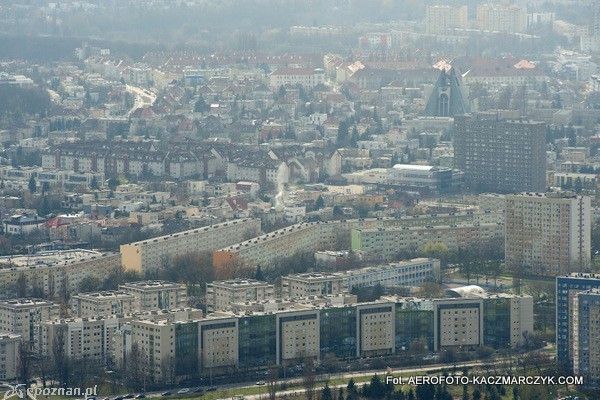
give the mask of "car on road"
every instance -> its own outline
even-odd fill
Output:
[[[172,395],[172,393],[168,391],[164,392],[160,395],[164,397]]]
[[[132,399],[136,396],[133,394],[128,394],[123,397],[125,399]]]
[[[134,397],[137,399],[147,398],[146,397],[146,395],[142,393],[143,394],[139,394]]]
[[[185,394],[190,392],[190,389],[188,388],[184,388],[180,389],[177,393],[178,394]]]
[[[257,381],[256,384],[257,385],[261,386],[266,384],[266,382],[261,380],[262,381]]]
[[[198,388],[194,390],[194,393],[204,393],[205,390],[202,388]]]

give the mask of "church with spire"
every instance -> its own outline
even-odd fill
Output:
[[[470,107],[468,97],[468,89],[463,83],[460,75],[456,72],[455,68],[446,69],[442,68],[441,72],[432,90],[426,105],[424,112],[426,116],[453,117],[452,116],[465,114],[470,112]]]

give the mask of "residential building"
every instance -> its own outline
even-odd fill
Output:
[[[233,262],[251,266],[261,265],[264,269],[268,269],[277,260],[294,256],[300,253],[312,253],[321,250],[334,248],[339,242],[348,240],[353,229],[366,229],[416,227],[443,225],[451,225],[465,223],[495,223],[504,221],[503,213],[468,213],[439,214],[396,218],[367,218],[363,219],[300,223],[217,250],[213,254],[213,267],[219,268]]]
[[[260,219],[241,219],[204,227],[127,244],[121,246],[120,250],[123,258],[122,262],[125,269],[141,272],[156,270],[162,267],[166,263],[170,262],[176,257],[191,252],[211,252],[217,249],[239,242],[260,232]]]
[[[524,193],[516,195],[506,195],[506,213],[505,264],[507,268],[527,274],[535,274],[555,276],[576,271],[582,272],[589,269],[591,253],[591,220],[592,216],[591,201],[588,196],[577,196],[569,191],[561,193]]]
[[[40,329],[41,333],[39,341],[39,350],[40,354],[49,356],[53,354],[57,348],[62,348],[65,356],[72,358],[89,358],[94,360],[99,363],[103,363],[114,354],[114,350],[112,337],[119,328],[127,319],[123,317],[113,316],[108,317],[59,319],[45,320],[40,323]]]
[[[131,294],[118,291],[105,291],[103,292],[79,293],[71,297],[72,308],[74,316],[79,317],[98,317],[129,313],[140,310],[134,308],[136,298]]]
[[[135,310],[145,311],[156,310],[164,310],[175,309],[187,306],[187,290],[186,285],[163,281],[141,281],[137,282],[127,283],[119,285],[119,291],[132,295],[136,298],[133,304]]]
[[[74,250],[45,251],[28,255],[0,257],[0,297],[17,297],[18,282],[24,282],[26,296],[31,296],[40,291],[45,295],[52,297],[60,297],[65,290],[69,293],[78,293],[82,280],[91,276],[104,279],[106,275],[119,268],[121,264],[121,255],[117,253],[101,253],[94,251],[78,249]]]
[[[464,248],[504,237],[504,224],[500,222],[493,223],[456,224],[446,225],[433,225],[422,227],[387,228],[365,229],[353,229],[351,239],[352,252],[362,252],[365,257],[383,260],[393,259],[401,250],[418,249],[431,242],[439,242],[444,243],[451,249]]]
[[[325,83],[325,70],[319,68],[315,69],[311,68],[279,68],[270,73],[270,88],[273,90],[278,90],[281,86],[290,85],[301,85],[306,90],[311,90],[317,85]]]
[[[21,336],[13,334],[0,334],[0,380],[5,381],[10,381],[15,380],[18,376],[18,366],[19,348],[21,341]]]
[[[426,33],[437,34],[447,33],[455,29],[460,29],[464,30],[468,28],[468,9],[466,5],[459,6],[441,5],[427,5],[426,10],[425,29]]]
[[[274,286],[266,282],[250,279],[237,279],[225,281],[215,281],[206,284],[206,302],[207,312],[224,311],[228,309],[232,303],[239,303],[261,301],[274,299]]]
[[[481,4],[477,6],[477,26],[480,30],[495,31],[511,33],[522,33],[526,31],[527,27],[527,10],[514,4],[502,3],[504,4],[497,3]]]
[[[503,119],[500,114],[489,113],[485,114],[480,113],[475,115],[456,116],[454,126],[455,132],[454,145],[455,167],[463,171],[466,184],[474,188],[484,189],[488,188],[494,192],[545,191],[546,184],[545,123],[522,121],[508,121]]]
[[[560,363],[562,367],[566,367],[571,371],[575,370],[573,346],[575,345],[574,319],[576,303],[578,302],[577,294],[592,289],[596,289],[600,288],[600,275],[587,273],[571,273],[571,274],[557,277],[556,282],[556,358]]]
[[[0,301],[0,332],[19,335],[25,343],[29,344],[30,350],[34,349],[36,343],[39,335],[39,326],[42,321],[51,319],[57,317],[59,312],[59,306],[49,301],[38,299],[14,299]]]
[[[46,221],[46,219],[37,215],[21,214],[23,215],[14,215],[7,219],[3,220],[3,226],[5,234],[16,235],[26,235],[38,230],[42,228],[43,225]]]
[[[577,293],[573,302],[572,329],[573,335],[573,339],[570,344],[573,362],[573,373],[578,376],[582,377],[586,387],[592,388],[596,388],[600,387],[600,327],[600,289],[596,288]]]
[[[341,274],[337,273],[333,274],[323,273],[301,273],[284,276],[282,279],[282,295],[286,298],[300,298],[312,296],[333,295],[344,293],[348,290]]]

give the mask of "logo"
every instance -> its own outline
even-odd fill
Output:
[[[12,385],[8,384],[4,384],[4,386],[9,387],[9,391],[8,389],[4,394],[3,400],[7,400],[15,396],[21,399],[25,399],[27,396],[27,390],[23,387],[25,387],[25,384],[18,384]]]

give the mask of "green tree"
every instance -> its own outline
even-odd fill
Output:
[[[337,139],[337,144],[340,148],[341,147],[345,146],[347,143],[349,132],[348,124],[345,120],[341,120],[338,126]]]
[[[31,176],[28,186],[29,190],[32,194],[36,192],[36,181],[34,176]]]
[[[255,275],[255,279],[259,281],[264,281],[266,280],[264,275],[263,273],[260,265],[257,265],[257,267]]]
[[[99,190],[100,188],[98,181],[96,177],[97,176],[93,176],[91,181],[90,184],[90,189],[93,190]]]
[[[332,400],[333,398],[331,390],[329,387],[328,383],[326,382],[321,394],[321,400]]]
[[[315,202],[314,206],[315,210],[317,210],[321,209],[324,205],[324,197],[323,199],[322,195],[319,195]]]
[[[116,189],[116,188],[120,183],[119,179],[113,177],[108,179],[108,186],[110,190],[114,192]]]

